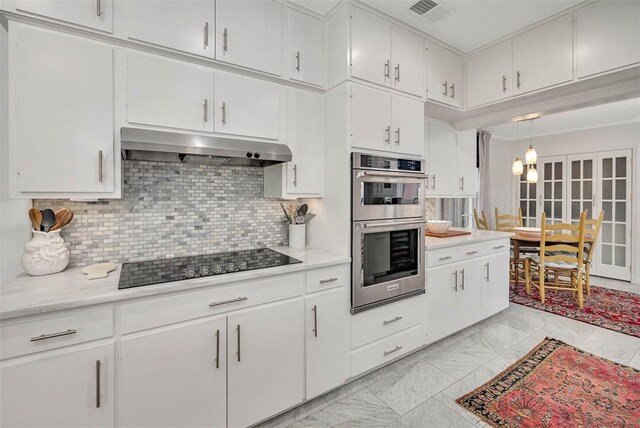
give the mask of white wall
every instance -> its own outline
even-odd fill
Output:
[[[0,109],[0,285],[22,272],[20,261],[23,246],[29,238],[29,224],[27,211],[31,204],[29,200],[17,200],[9,198],[8,181],[8,146],[7,113],[6,109]],[[5,28],[0,27],[0,105],[7,106],[7,98],[8,94],[7,87],[7,33]]]
[[[554,156],[623,149],[633,149],[633,178],[632,246],[632,280],[640,285],[640,245],[636,244],[640,241],[640,122],[598,128],[538,137],[533,138],[533,144],[539,157]],[[511,165],[516,155],[516,140],[501,140],[492,138],[490,143],[491,151],[491,206],[511,211],[515,205],[515,185],[516,181],[511,173]],[[520,142],[520,158],[524,157],[528,142]]]

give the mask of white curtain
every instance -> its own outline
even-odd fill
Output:
[[[477,207],[479,214],[483,211],[487,212],[487,217],[491,219],[491,209],[490,205],[491,201],[490,186],[490,147],[489,143],[491,138],[491,134],[485,131],[480,131],[478,135],[479,171],[479,189],[477,203]]]

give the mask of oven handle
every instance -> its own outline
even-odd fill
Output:
[[[367,177],[375,177],[396,178],[394,177],[401,178],[411,178],[419,180],[424,180],[428,177],[423,173],[411,173],[389,172],[378,172],[364,171],[360,171],[356,174],[356,178]]]
[[[424,226],[424,222],[422,221],[402,221],[404,222],[382,223],[372,223],[362,222],[362,228],[377,227],[392,226],[411,225],[415,225]]]

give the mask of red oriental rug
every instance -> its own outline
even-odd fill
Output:
[[[553,290],[547,293],[544,305],[540,302],[537,288],[533,287],[529,296],[526,295],[524,283],[515,288],[513,281],[510,285],[510,301],[519,304],[545,311],[636,337],[640,337],[640,294],[633,293],[601,287],[591,286],[591,294],[588,298],[585,293],[584,309],[579,309],[577,301],[570,291]]]
[[[636,427],[640,426],[640,371],[599,357],[573,347],[555,339],[547,338],[526,355],[487,383],[456,400],[459,405],[472,412],[494,427]]]

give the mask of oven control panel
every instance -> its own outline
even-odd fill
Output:
[[[353,153],[353,168],[360,169],[369,169],[404,172],[424,173],[424,161],[420,160],[397,158],[357,153]]]

